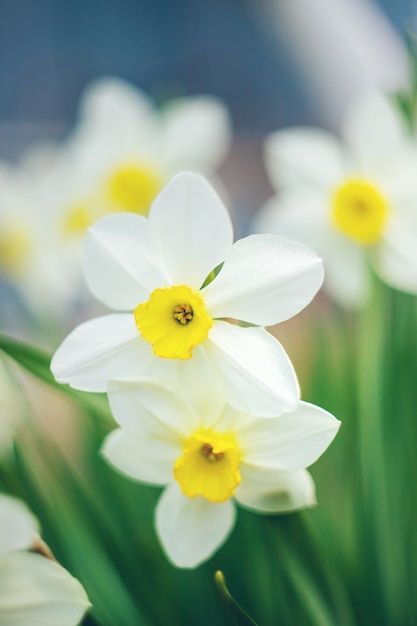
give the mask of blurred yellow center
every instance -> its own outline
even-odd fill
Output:
[[[79,236],[85,234],[89,226],[93,223],[94,219],[92,212],[87,203],[80,202],[73,205],[67,212],[64,218],[63,229],[64,234],[72,236]]]
[[[334,226],[344,234],[363,245],[370,245],[376,243],[380,238],[386,223],[389,210],[387,202],[374,185],[363,180],[357,179],[351,179],[339,186],[335,191],[332,202],[332,218]]]
[[[108,191],[111,202],[120,210],[146,215],[154,199],[161,189],[164,183],[161,173],[153,167],[135,163],[126,163],[111,173],[108,182]]]
[[[27,261],[32,246],[32,242],[29,231],[26,228],[19,226],[0,231],[0,266],[6,274],[18,275]]]
[[[153,345],[153,351],[157,356],[175,359],[187,359],[192,357],[192,348],[206,339],[213,322],[206,311],[204,302],[199,293],[186,286],[176,286],[157,289],[153,291],[148,301],[137,306],[134,312],[135,322],[143,338]]]
[[[185,443],[183,455],[176,460],[174,467],[174,476],[184,494],[189,497],[203,496],[212,502],[224,502],[233,496],[236,488],[242,479],[239,470],[240,455],[234,433],[217,433],[211,430],[199,430],[190,437]]]

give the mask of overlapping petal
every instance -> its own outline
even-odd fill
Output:
[[[144,301],[148,298],[151,291],[162,284],[169,284],[169,279],[160,264],[155,251],[155,243],[152,239],[148,220],[141,216],[126,213],[111,215],[103,218],[90,228],[86,237],[84,247],[84,271],[88,286],[94,295],[109,308],[121,311],[133,310],[139,303]]]
[[[307,470],[289,471],[278,471],[274,469],[257,467],[255,471],[248,464],[241,464],[242,481],[236,491],[235,496],[236,501],[244,507],[262,513],[277,513],[290,512],[315,505],[316,501],[314,481]]]
[[[182,494],[177,483],[171,483],[162,494],[156,509],[156,527],[160,541],[168,557],[176,566],[186,568],[193,568],[209,558],[225,541],[233,528],[235,521],[235,507],[230,500],[224,503],[212,503],[200,496],[189,498]]]
[[[91,320],[78,326],[67,337],[56,351],[51,362],[51,369],[57,381],[68,384],[75,388],[87,391],[106,392],[108,378],[142,376],[145,372],[151,375],[171,376],[176,365],[169,359],[156,359],[149,344],[141,339],[135,324],[133,314],[113,314]]]
[[[223,262],[232,245],[232,225],[226,209],[214,190],[203,178],[195,174],[183,173],[175,177],[156,199],[152,207],[149,218],[151,226],[159,242],[159,254],[165,268],[171,279],[171,284],[178,285],[184,284],[195,289],[199,289],[210,272],[218,265]]]
[[[166,429],[161,437],[155,432],[144,438],[143,433],[131,432],[121,428],[115,430],[107,436],[101,451],[103,455],[113,466],[126,475],[140,481],[157,485],[164,485],[171,480],[174,462],[181,454],[181,447],[178,443]]]
[[[252,228],[255,233],[272,233],[304,243],[321,256],[329,234],[328,216],[323,211],[323,207],[328,201],[327,195],[322,192],[292,190],[273,197],[267,201],[253,222]]]
[[[0,557],[0,619],[2,626],[25,626],[38,624],[44,626],[77,626],[90,604],[86,595],[80,583],[58,564],[36,554],[21,552],[17,552]]]
[[[218,276],[203,291],[206,303],[212,317],[217,318],[233,318],[261,326],[272,325],[285,320],[300,312],[314,297],[321,285],[324,274],[321,259],[311,250],[298,242],[274,235],[253,235],[235,242]]]
[[[307,467],[316,461],[328,446],[335,436],[340,425],[339,421],[332,415],[323,409],[315,405],[300,401],[296,409],[290,412],[285,413],[275,419],[253,420],[239,431],[239,438],[245,453],[245,460],[254,466],[271,467],[282,470],[298,470]]]
[[[132,378],[127,380],[110,380],[107,389],[112,412],[119,425],[134,433],[154,440],[158,438],[169,438],[177,440],[181,437],[187,437],[192,430],[198,427],[198,417],[193,410],[174,389],[173,385],[162,379]]]
[[[12,551],[26,549],[32,546],[38,535],[39,526],[36,519],[23,502],[0,493],[0,557]]]
[[[226,399],[233,406],[245,412],[271,417],[296,407],[299,397],[299,388],[295,373],[288,357],[279,342],[262,328],[243,328],[226,322],[218,321],[213,325],[204,349],[218,373],[221,381]]]

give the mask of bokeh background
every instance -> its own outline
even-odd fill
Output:
[[[336,127],[348,98],[368,83],[394,87],[404,78],[404,57],[399,35],[412,26],[417,12],[417,3],[410,0],[382,0],[378,3],[360,0],[278,0],[109,0],[0,0],[0,158],[15,159],[34,140],[63,136],[74,121],[78,99],[84,87],[97,76],[115,75],[126,79],[148,92],[158,101],[185,94],[208,93],[220,97],[230,108],[236,134],[235,145],[224,170],[233,199],[242,212],[242,218],[263,201],[268,192],[260,158],[260,144],[265,134],[283,126],[309,124]]]

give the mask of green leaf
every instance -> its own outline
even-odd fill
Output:
[[[109,411],[106,398],[104,394],[83,393],[77,391],[66,385],[62,385],[55,380],[50,369],[51,356],[44,351],[36,347],[14,339],[0,333],[0,350],[1,350],[30,373],[43,382],[65,394],[79,403],[88,410],[100,416],[109,416]]]

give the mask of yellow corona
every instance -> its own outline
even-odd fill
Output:
[[[184,494],[189,497],[203,496],[210,501],[217,503],[224,502],[233,496],[236,488],[241,480],[239,469],[240,454],[235,437],[232,433],[217,433],[211,430],[200,430],[193,434],[185,443],[183,455],[174,464],[174,476]]]
[[[332,220],[335,228],[361,245],[371,245],[377,243],[383,232],[389,212],[388,204],[377,188],[368,181],[359,179],[350,179],[337,188],[332,199]]]
[[[192,348],[206,339],[213,322],[206,310],[204,301],[199,293],[186,286],[182,285],[157,289],[153,291],[148,301],[137,306],[134,312],[136,325],[142,336],[146,340],[153,346],[153,350],[156,355],[164,358],[179,359],[188,359],[192,357]]]

